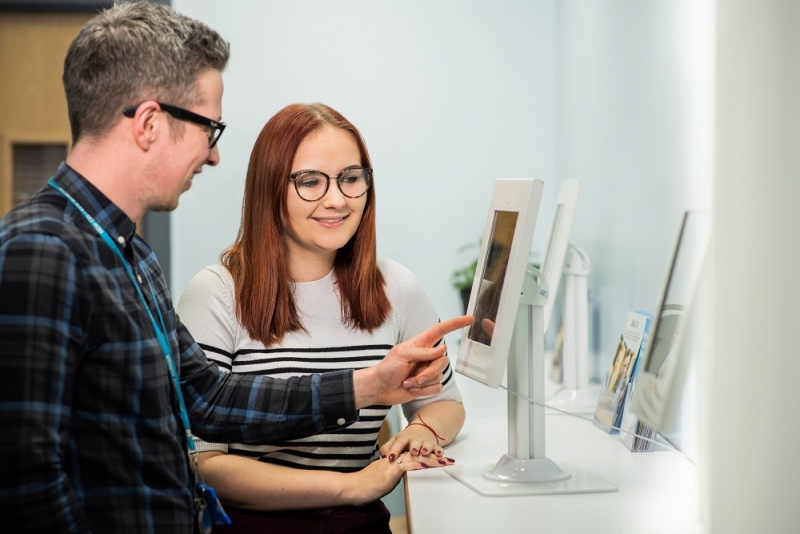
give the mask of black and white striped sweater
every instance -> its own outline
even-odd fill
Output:
[[[405,267],[391,260],[379,259],[379,266],[386,282],[386,291],[393,308],[388,320],[372,333],[350,328],[343,323],[333,273],[318,281],[294,284],[295,297],[306,332],[293,332],[286,335],[280,345],[266,348],[260,342],[252,340],[235,316],[233,280],[227,270],[220,265],[205,268],[194,276],[184,291],[177,309],[180,318],[211,359],[230,372],[257,374],[279,378],[336,370],[364,368],[378,363],[394,345],[415,336],[438,321],[438,315],[417,278]],[[359,421],[349,426],[306,438],[254,445],[240,444],[213,444],[198,440],[198,450],[219,450],[260,459],[266,462],[302,469],[320,469],[343,472],[359,471],[379,456],[376,437],[390,406],[371,406],[360,410]],[[453,376],[453,368],[448,365],[444,375],[444,390],[438,395],[410,402],[402,406],[407,418],[425,404],[439,400],[462,400]]]

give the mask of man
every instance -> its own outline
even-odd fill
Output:
[[[166,284],[152,251],[135,233],[135,221],[148,210],[172,210],[203,166],[219,163],[217,141],[225,126],[221,121],[222,72],[228,60],[229,47],[216,32],[161,5],[139,3],[118,5],[89,21],[68,49],[63,76],[73,137],[73,150],[44,189],[0,220],[0,454],[0,532],[193,532],[198,526],[188,428],[208,441],[264,441],[308,435],[355,422],[359,408],[374,404],[393,404],[440,391],[442,372],[447,363],[442,346],[432,347],[448,332],[469,324],[470,318],[457,318],[432,328],[407,345],[396,346],[379,365],[365,370],[330,373],[282,381],[221,373],[205,356],[175,315]]]

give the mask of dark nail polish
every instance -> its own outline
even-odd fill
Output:
[[[429,466],[425,464],[422,464],[423,469],[424,468],[428,468]]]
[[[418,450],[415,448],[414,449],[413,447],[412,452],[416,454],[418,453]]]
[[[445,458],[452,463],[455,463],[455,460],[451,458]]]
[[[391,462],[393,462],[395,459],[396,458],[394,453],[392,453],[391,455],[390,453],[389,460]]]
[[[436,460],[442,465],[447,465],[447,462],[446,462],[442,460]]]
[[[382,455],[382,459],[383,457],[385,460],[386,456],[387,455]]]

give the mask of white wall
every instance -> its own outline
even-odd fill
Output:
[[[558,179],[579,179],[584,182],[571,240],[589,253],[593,265],[590,283],[594,308],[592,346],[597,355],[593,372],[599,378],[610,365],[625,316],[630,309],[653,310],[683,209],[710,206],[713,75],[713,0],[669,0],[569,0],[439,1],[377,2],[366,0],[284,2],[240,0],[223,5],[213,0],[175,0],[174,8],[208,23],[231,41],[232,59],[226,74],[222,116],[230,124],[220,143],[222,164],[200,175],[173,215],[172,288],[176,301],[189,278],[204,265],[216,262],[220,251],[233,241],[238,226],[243,184],[251,146],[265,121],[284,105],[297,101],[322,101],[340,110],[358,126],[367,141],[377,174],[379,252],[411,267],[425,286],[443,318],[460,313],[459,297],[448,281],[451,271],[470,259],[455,252],[462,244],[472,242],[482,233],[493,178],[532,176],[546,181],[533,249],[541,256],[549,230]],[[487,398],[473,404],[478,411]]]
[[[559,180],[580,179],[583,183],[571,241],[586,250],[593,264],[589,280],[595,312],[593,319],[593,349],[599,352],[599,373],[607,372],[628,310],[654,311],[684,209],[711,206],[713,110],[713,0],[603,0],[563,0],[557,3],[556,30],[557,101],[555,151],[556,176]]]
[[[189,278],[204,265],[216,262],[220,251],[233,241],[238,227],[245,172],[251,148],[263,124],[282,107],[292,102],[323,102],[340,111],[359,128],[368,145],[376,172],[379,253],[407,265],[421,280],[443,318],[460,314],[460,298],[449,282],[450,272],[467,260],[455,251],[463,244],[477,240],[482,232],[493,181],[497,177],[536,177],[546,181],[549,198],[554,198],[553,172],[554,44],[553,1],[506,0],[497,2],[430,1],[378,2],[366,0],[282,2],[258,1],[175,0],[174,9],[208,23],[231,41],[232,59],[224,77],[223,118],[229,125],[220,142],[222,164],[197,176],[190,192],[182,197],[180,209],[172,214],[172,290],[176,301]],[[548,228],[550,213],[545,210],[543,228]]]
[[[449,282],[450,273],[471,258],[455,251],[481,234],[493,178],[532,176],[546,183],[533,250],[543,252],[558,180],[579,179],[584,182],[572,239],[589,253],[593,266],[590,282],[594,309],[592,348],[599,356],[593,373],[598,377],[609,365],[626,312],[631,309],[653,310],[683,208],[710,206],[713,67],[712,0],[660,0],[643,3],[635,0],[449,1],[374,2],[366,0],[284,2],[244,0],[222,4],[213,0],[174,0],[175,9],[209,23],[231,42],[232,58],[224,79],[223,118],[230,124],[220,144],[222,164],[201,174],[172,217],[172,290],[177,301],[188,279],[204,265],[215,263],[221,250],[233,241],[238,227],[244,178],[251,147],[265,121],[287,103],[319,101],[332,105],[355,123],[365,137],[376,169],[379,253],[404,263],[418,275],[444,318],[460,313],[460,302]]]

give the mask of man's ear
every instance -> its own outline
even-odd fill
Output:
[[[155,101],[146,101],[139,105],[133,118],[129,119],[132,122],[130,130],[137,145],[144,151],[148,151],[158,138],[164,125],[164,121],[159,121],[160,108]]]

